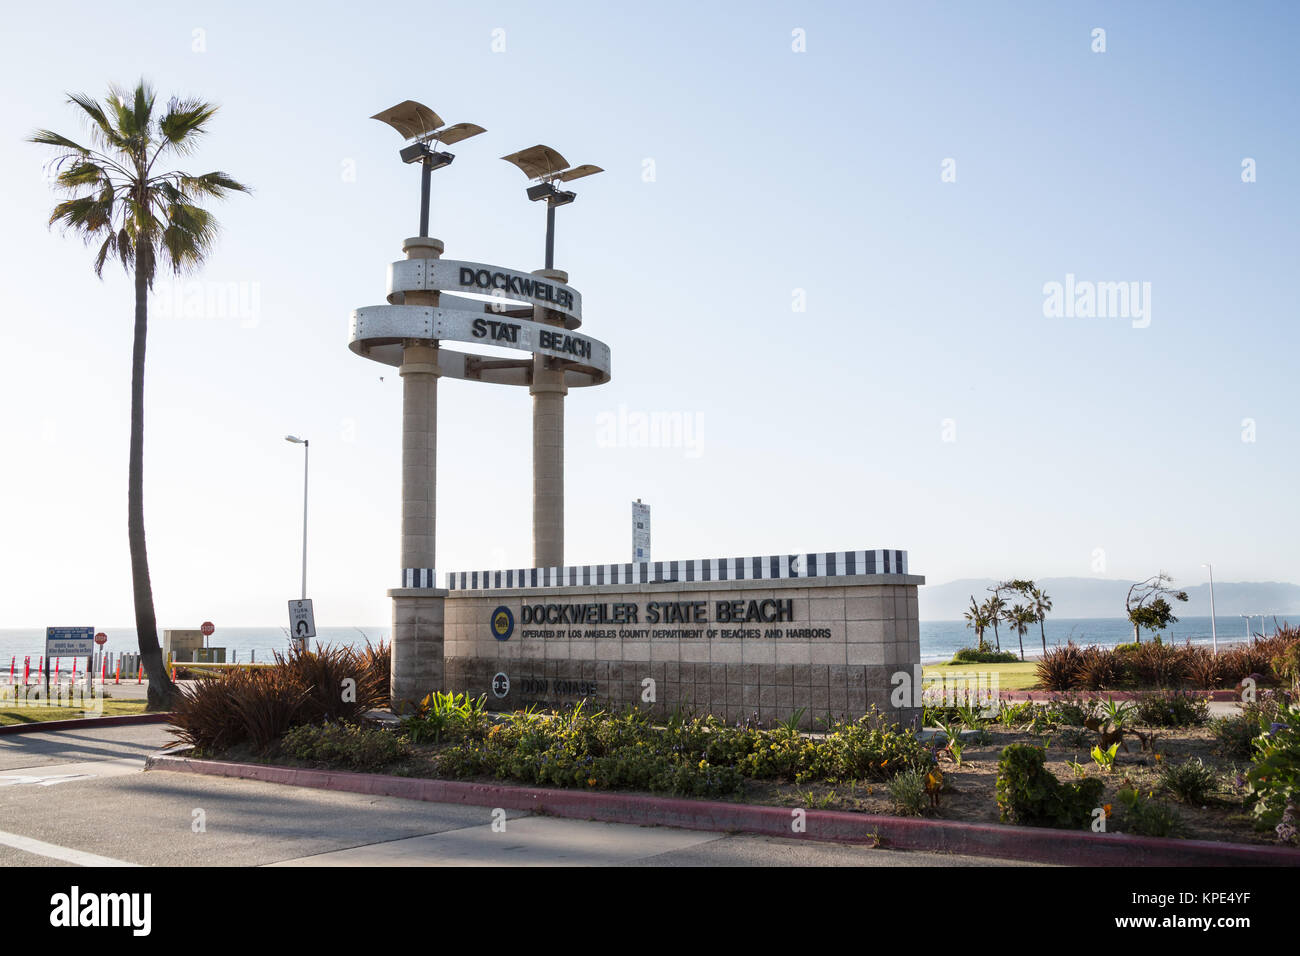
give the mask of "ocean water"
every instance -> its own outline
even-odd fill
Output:
[[[1123,618],[1047,619],[1046,634],[1048,648],[1071,640],[1080,645],[1112,646],[1132,640],[1132,626]],[[227,661],[270,660],[273,652],[288,650],[288,640],[282,627],[220,627],[209,640],[210,647],[227,647]],[[920,628],[922,662],[948,661],[956,650],[975,644],[974,632],[961,621],[921,621]],[[20,672],[24,657],[30,655],[33,669],[44,648],[44,630],[40,628],[0,629],[0,668],[7,669],[13,658]],[[389,638],[389,625],[370,626],[318,628],[317,643],[363,646],[368,638],[372,644]],[[1165,641],[1211,644],[1211,621],[1207,617],[1183,617],[1163,634]],[[137,649],[134,628],[102,627],[109,639],[106,649],[112,655]],[[1234,617],[1216,618],[1218,638],[1220,645],[1246,640],[1244,620]],[[1042,645],[1037,625],[1024,636],[1025,659],[1041,655]],[[999,631],[1002,649],[1019,653],[1019,638],[1002,626]],[[991,646],[995,638],[991,629],[985,635]],[[1269,620],[1265,631],[1272,633],[1273,623]],[[1143,641],[1150,636],[1144,631]]]

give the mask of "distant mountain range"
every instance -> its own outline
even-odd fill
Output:
[[[1125,616],[1125,598],[1134,581],[1075,577],[1038,579],[1037,583],[1053,600],[1052,618],[1121,618]],[[1293,624],[1300,616],[1300,585],[1277,582],[1216,582],[1213,589],[1216,617],[1232,617],[1243,614],[1277,615],[1280,621],[1289,616]],[[943,584],[922,586],[919,590],[919,615],[922,620],[960,620],[968,605],[972,594],[979,603],[991,596],[988,588],[998,583],[993,579],[961,579]],[[1210,590],[1208,584],[1185,586],[1176,580],[1173,586],[1188,591],[1188,603],[1174,602],[1178,617],[1210,616]]]

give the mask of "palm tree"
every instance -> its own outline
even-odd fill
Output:
[[[1049,595],[1041,588],[1034,586],[1029,589],[1030,606],[1034,613],[1040,626],[1040,635],[1045,656],[1047,651],[1046,647],[1044,622],[1046,614],[1052,610],[1052,601]]]
[[[142,661],[148,677],[148,710],[169,709],[176,689],[163,668],[145,542],[143,495],[144,390],[148,295],[160,263],[178,274],[198,268],[215,242],[219,224],[198,202],[249,190],[221,171],[195,175],[177,171],[158,171],[157,164],[165,154],[187,155],[195,149],[217,106],[195,99],[171,99],[160,117],[155,115],[155,91],[142,80],[130,92],[112,86],[103,104],[84,94],[69,94],[69,100],[90,122],[91,147],[49,130],[36,130],[29,141],[57,149],[55,186],[73,197],[56,204],[48,223],[80,234],[88,244],[99,242],[94,267],[98,277],[112,255],[134,279],[135,298],[128,481],[128,533],[137,635]]]
[[[998,594],[994,594],[981,605],[981,610],[989,619],[995,633],[996,650],[1000,651],[1000,638],[998,632],[998,621],[1003,615],[1007,604]]]
[[[1017,604],[1009,609],[1003,611],[1003,619],[1013,631],[1019,635],[1020,643],[1020,660],[1024,661],[1023,638],[1030,625],[1038,619],[1032,608]]]
[[[977,605],[973,596],[970,597],[970,608],[963,615],[968,627],[973,627],[977,636],[978,649],[982,651],[987,647],[983,636],[984,632],[991,622],[990,618],[983,607]]]

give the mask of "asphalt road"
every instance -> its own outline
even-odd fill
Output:
[[[1008,865],[1005,861],[932,853],[904,852],[764,837],[558,819],[490,808],[420,802],[162,771],[143,772],[144,758],[172,742],[165,726],[141,725],[0,736],[0,866],[111,865],[235,866],[576,865],[697,866],[903,866]]]

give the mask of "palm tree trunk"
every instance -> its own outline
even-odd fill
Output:
[[[1042,641],[1043,654],[1046,656],[1047,650],[1045,640],[1045,631],[1043,619],[1039,618],[1040,628],[1040,633]]]
[[[995,632],[995,636],[996,650],[1000,652],[1000,638],[998,633],[998,629],[996,619],[993,622],[993,627]]]
[[[1020,659],[1023,663],[1024,660],[1023,639],[1023,630],[1019,630]]]
[[[161,711],[170,709],[176,688],[165,671],[158,635],[146,549],[144,522],[143,492],[144,384],[147,323],[148,274],[150,270],[149,253],[146,243],[140,242],[135,263],[135,317],[132,362],[130,445],[128,476],[128,531],[137,637],[143,666],[148,679],[147,710]]]

